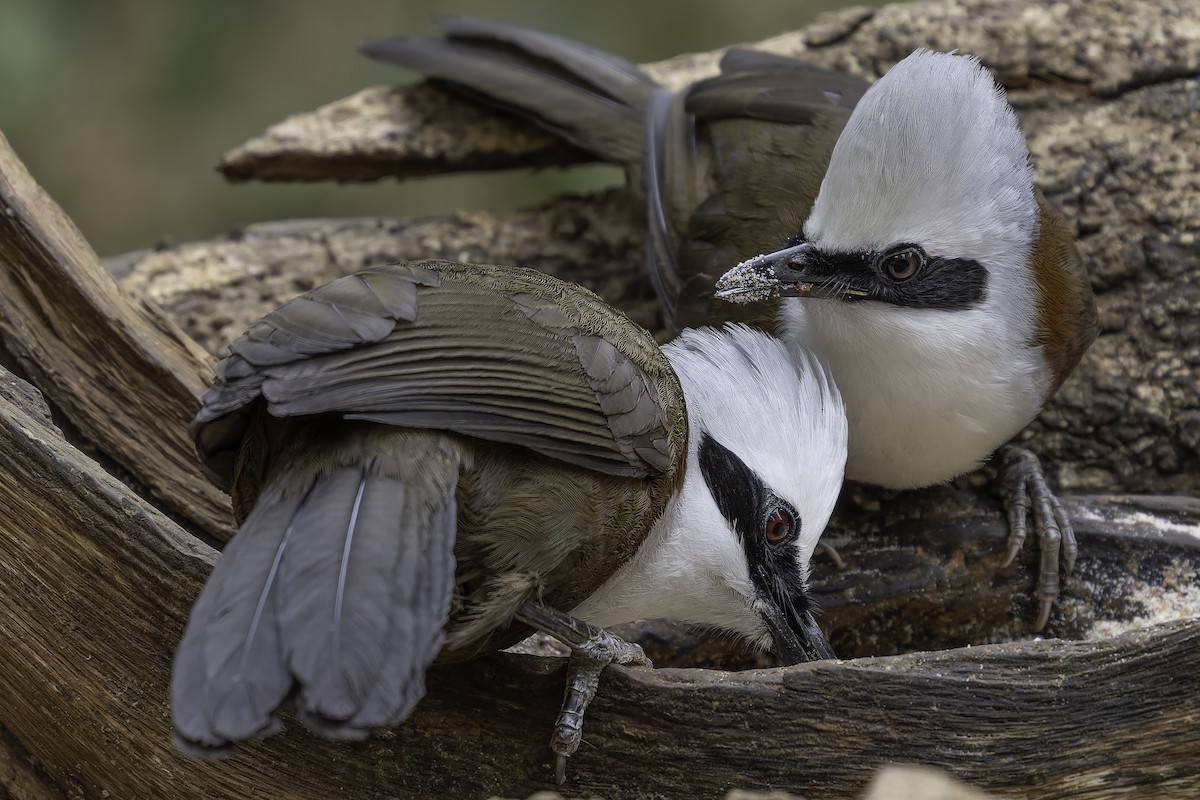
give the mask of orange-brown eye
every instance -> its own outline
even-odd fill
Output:
[[[787,539],[791,533],[792,527],[791,519],[782,511],[778,510],[767,517],[765,525],[765,534],[768,541],[773,544],[779,544]]]
[[[882,268],[889,278],[899,283],[913,278],[925,263],[925,253],[919,248],[911,246],[894,251],[882,257]]]

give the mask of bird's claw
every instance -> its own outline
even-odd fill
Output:
[[[555,767],[555,777],[556,785],[561,786],[565,784],[566,778],[566,766],[568,755],[564,754],[556,754]]]
[[[517,613],[518,618],[536,628],[557,637],[572,648],[564,697],[551,739],[551,749],[555,754],[555,778],[558,785],[565,784],[567,759],[577,751],[582,740],[582,730],[585,712],[598,690],[600,674],[610,663],[633,667],[653,667],[652,663],[638,644],[625,641],[609,632],[536,601],[528,601]]]
[[[560,786],[565,782],[566,760],[577,751],[582,739],[582,730],[584,715],[598,689],[600,674],[610,664],[637,667],[653,667],[652,663],[639,645],[625,641],[601,629],[596,629],[600,635],[590,639],[582,646],[575,649],[570,658],[564,701],[551,738],[551,749],[556,755],[556,780]]]
[[[1008,549],[1002,565],[1010,565],[1022,549],[1027,533],[1027,520],[1032,511],[1034,529],[1040,541],[1040,558],[1037,595],[1039,602],[1039,612],[1035,625],[1036,632],[1042,630],[1048,622],[1050,611],[1060,592],[1060,551],[1063,573],[1070,573],[1076,560],[1078,545],[1069,518],[1060,502],[1047,486],[1039,461],[1030,450],[1008,444],[998,452],[1002,477],[1006,489],[1005,500],[1009,528]]]

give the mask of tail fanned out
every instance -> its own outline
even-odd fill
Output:
[[[412,486],[375,472],[367,463],[339,468],[317,478],[307,491],[288,495],[270,486],[218,562],[195,607],[176,656],[171,697],[177,745],[189,754],[220,756],[234,741],[273,733],[281,726],[274,712],[293,690],[300,716],[319,733],[334,738],[364,738],[371,727],[398,723],[410,713],[424,693],[424,671],[441,649],[454,584],[455,482],[437,488]]]
[[[622,164],[639,163],[642,158],[645,107],[658,85],[633,63],[574,40],[504,23],[457,17],[439,18],[446,39],[398,38],[369,40],[360,44],[360,51],[369,56],[417,71],[431,78],[446,81],[528,118],[605,160]]]

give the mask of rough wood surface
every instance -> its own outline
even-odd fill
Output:
[[[1088,492],[1199,492],[1200,484],[1200,273],[1194,268],[1200,247],[1200,128],[1194,123],[1200,94],[1200,5],[1191,0],[1077,0],[1049,5],[1018,0],[959,0],[846,10],[800,31],[761,43],[764,48],[874,77],[919,45],[975,53],[998,73],[1022,119],[1043,191],[1075,227],[1097,293],[1103,334],[1024,440],[1040,454],[1053,480],[1063,489]],[[155,299],[213,353],[265,310],[302,288],[379,261],[428,257],[467,258],[537,267],[586,284],[653,330],[658,327],[649,287],[641,273],[641,224],[623,191],[586,198],[564,197],[527,211],[493,214],[470,211],[439,219],[334,221],[252,226],[228,238],[118,259],[128,290]],[[444,166],[450,144],[470,150],[473,136],[458,104],[444,108],[446,123],[426,107],[415,130]],[[716,53],[679,57],[654,68],[675,83],[715,69]],[[354,146],[391,147],[408,159],[423,151],[405,138],[372,134]],[[287,146],[321,150],[328,128],[316,126],[308,138],[297,133]],[[329,176],[357,177],[342,170],[333,146],[324,150]]]
[[[284,734],[242,747],[222,763],[191,760],[171,749],[166,701],[170,656],[214,554],[64,440],[34,390],[8,373],[0,374],[0,567],[6,579],[0,582],[0,776],[9,797],[265,798],[522,796],[548,786],[551,770],[547,741],[565,679],[562,661],[507,654],[431,672],[429,696],[409,723],[360,743],[330,743],[314,738],[292,720]],[[1137,786],[1140,797],[1181,797],[1200,790],[1200,646],[1200,620],[1194,618],[1140,629],[1099,643],[1039,641],[736,673],[697,669],[608,670],[586,726],[586,746],[571,762],[570,794],[616,797],[677,797],[685,785],[692,797],[720,797],[729,787],[787,789],[816,798],[854,797],[878,766],[889,761],[930,763],[991,792],[1039,798],[1114,798]],[[1123,507],[1162,531],[1197,513],[1167,501],[1126,500]],[[1082,568],[1104,550],[1104,524],[1094,527],[1084,513]],[[1157,558],[1158,534],[1126,537],[1128,559]],[[1179,537],[1178,556],[1195,570],[1200,539]],[[1103,515],[1110,498],[1077,501]],[[975,601],[948,595],[944,603]]]
[[[231,180],[315,180],[366,181],[398,171],[408,177],[467,170],[482,170],[528,166],[560,166],[588,160],[583,152],[538,129],[506,116],[497,116],[467,102],[451,98],[435,88],[424,86],[403,89],[371,87],[310,114],[297,115],[274,126],[260,139],[251,140],[225,156],[218,168]],[[330,174],[330,159],[338,160],[338,175]],[[444,116],[448,105],[456,109],[448,121]]]
[[[203,479],[185,426],[199,407],[198,397],[211,379],[211,358],[160,311],[126,298],[75,226],[29,174],[0,133],[0,295],[0,335],[3,346],[84,439],[117,464],[165,508],[181,515],[207,534],[227,537],[231,527],[227,498]]]
[[[1194,2],[965,0],[847,11],[763,45],[874,76],[918,45],[974,51],[998,71],[1019,108],[1046,192],[1076,224],[1098,294],[1105,333],[1029,436],[1061,487],[1089,493],[1066,496],[1082,539],[1082,555],[1047,633],[1082,641],[1000,642],[1027,633],[1033,549],[1011,571],[998,569],[1002,521],[997,502],[974,482],[898,496],[854,488],[843,503],[832,539],[848,562],[844,571],[818,560],[815,573],[832,639],[843,655],[875,658],[736,673],[696,669],[609,670],[587,725],[585,746],[572,762],[568,794],[631,797],[721,796],[726,788],[783,789],[819,798],[853,797],[885,760],[930,763],[997,795],[1037,798],[1183,797],[1200,795],[1200,510],[1190,498],[1126,494],[1200,491],[1200,275],[1195,269],[1200,193],[1200,9]],[[219,530],[225,504],[199,476],[154,472],[149,464],[196,470],[182,430],[207,369],[171,324],[121,297],[95,268],[95,257],[49,199],[8,155],[0,166],[0,331],[23,371],[51,400],[0,369],[0,797],[381,797],[523,795],[549,785],[548,734],[563,690],[561,662],[509,654],[432,672],[429,697],[410,723],[358,744],[329,744],[291,723],[283,735],[242,748],[224,763],[190,761],[171,749],[166,695],[171,654],[215,553],[102,467],[115,462],[153,502],[204,529],[193,492],[220,506],[207,519]],[[318,283],[380,261],[429,257],[526,264],[581,281],[654,328],[654,300],[639,270],[643,244],[626,195],[619,191],[503,214],[467,212],[431,219],[314,221],[255,225],[224,238],[110,261],[128,295],[159,304],[212,353],[279,301]],[[705,643],[681,657],[679,631],[651,628],[641,635],[666,664],[756,663]],[[715,55],[699,53],[660,67],[677,81],[714,67]],[[428,112],[411,134],[429,136],[426,163],[446,160]],[[531,135],[497,127],[488,165],[508,158],[504,139]],[[97,456],[95,462],[53,427],[51,409]],[[127,394],[124,381],[146,382],[147,397]],[[885,657],[912,648],[961,648]],[[373,165],[337,177],[362,179]]]

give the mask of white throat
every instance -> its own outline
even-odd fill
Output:
[[[791,347],[810,349],[829,365],[844,400],[850,426],[846,478],[893,488],[916,488],[939,483],[976,469],[997,448],[1026,426],[1039,412],[1052,380],[1039,351],[1026,345],[1024,337],[1007,328],[1005,318],[986,308],[952,312],[895,308],[875,303],[848,304],[837,300],[787,300],[781,308],[781,332]]]

